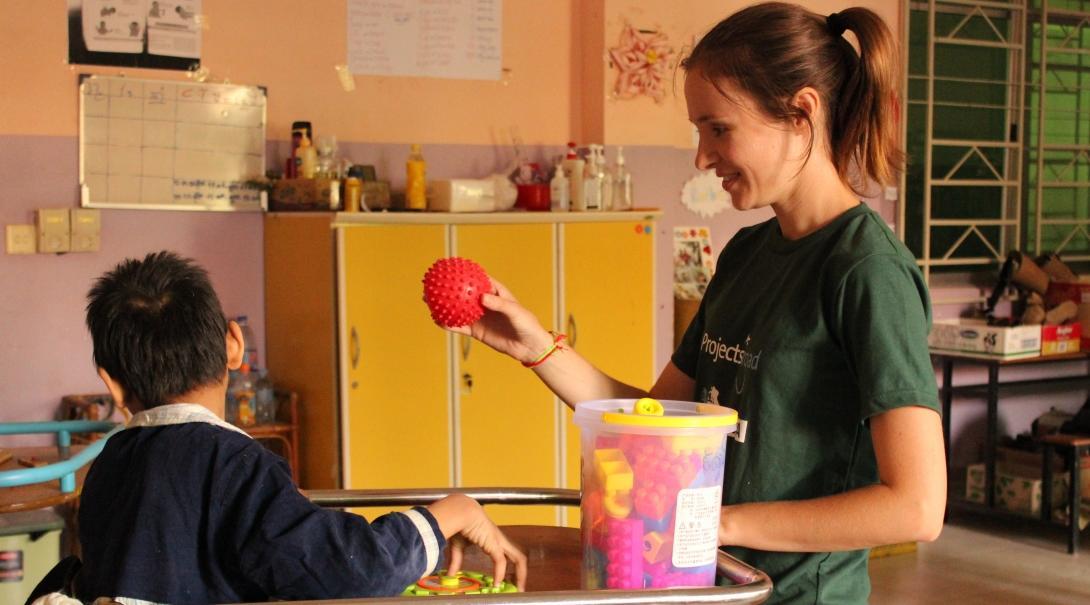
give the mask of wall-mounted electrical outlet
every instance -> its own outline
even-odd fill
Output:
[[[36,230],[34,225],[25,224],[27,225],[6,225],[6,250],[7,254],[35,254],[37,250],[36,245]]]

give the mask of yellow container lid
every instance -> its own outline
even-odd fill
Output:
[[[637,400],[607,400],[614,405],[602,411],[601,420],[604,424],[630,426],[672,428],[712,428],[729,427],[738,423],[738,415],[735,410],[717,405],[704,403],[667,401],[665,407],[662,402],[650,398],[644,398]],[[596,408],[602,408],[602,402],[587,402],[597,404]]]

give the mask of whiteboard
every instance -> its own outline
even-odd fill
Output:
[[[258,211],[266,208],[266,193],[246,182],[263,177],[265,166],[266,93],[261,87],[152,80],[97,75],[84,77],[79,86],[80,112],[79,118],[81,204],[85,207],[187,210]]]

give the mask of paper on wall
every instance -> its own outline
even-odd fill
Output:
[[[490,80],[500,80],[502,51],[502,0],[449,0],[441,3],[418,0],[348,0],[348,65],[354,74],[392,76],[414,76]]]

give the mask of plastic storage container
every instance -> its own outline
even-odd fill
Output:
[[[583,553],[582,586],[586,589],[625,589],[714,586],[719,518],[727,436],[737,430],[737,411],[716,405],[677,401],[614,399],[577,403],[574,420],[581,430],[582,474],[581,524]]]
[[[0,603],[23,603],[38,583],[60,561],[60,537],[64,524],[62,519],[50,509],[28,511],[0,514]]]

